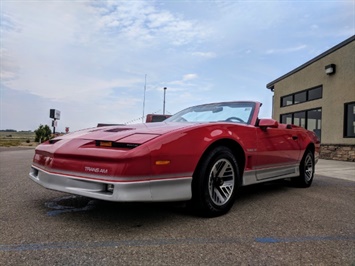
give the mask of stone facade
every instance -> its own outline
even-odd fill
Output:
[[[355,145],[351,145],[333,144],[321,144],[321,148],[320,157],[322,159],[327,159],[345,161],[355,162]]]

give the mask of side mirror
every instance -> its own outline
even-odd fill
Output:
[[[260,119],[258,125],[260,128],[264,130],[269,127],[272,128],[278,128],[279,124],[278,121],[277,121],[273,119]]]

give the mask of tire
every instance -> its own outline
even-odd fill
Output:
[[[298,187],[306,188],[311,186],[313,180],[315,169],[314,155],[313,154],[310,150],[306,150],[299,167],[300,175],[297,177],[292,179],[293,184],[297,186]]]
[[[209,153],[203,159],[193,178],[192,189],[192,205],[199,215],[206,217],[214,217],[222,215],[228,212],[232,206],[234,202],[239,176],[239,170],[237,162],[231,150],[226,147],[222,146],[216,148]]]

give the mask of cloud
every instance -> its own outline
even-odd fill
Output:
[[[212,52],[193,52],[192,55],[195,56],[204,58],[208,59],[215,58],[217,57],[216,53]]]
[[[1,6],[1,87],[8,90],[1,98],[1,117],[3,125],[17,123],[19,129],[33,119],[35,125],[47,117],[47,108],[61,109],[63,118],[60,124],[78,129],[101,122],[121,123],[139,118],[142,114],[143,91],[146,92],[146,114],[161,109],[163,98],[163,88],[167,87],[167,110],[173,113],[189,105],[235,99],[270,99],[264,106],[271,105],[270,92],[265,88],[265,84],[284,73],[286,69],[297,67],[320,52],[338,43],[354,33],[353,20],[354,14],[353,3],[324,2],[264,1],[255,2],[245,1],[168,1],[132,1],[2,1]],[[16,112],[28,114],[31,119],[15,116]],[[145,74],[147,82],[145,91]]]
[[[202,26],[195,21],[185,19],[180,15],[156,8],[153,2],[138,1],[124,2],[110,2],[37,2],[29,4],[5,5],[10,10],[16,10],[17,14],[12,20],[11,26],[5,36],[7,40],[3,44],[13,56],[8,58],[1,66],[4,85],[16,90],[25,91],[30,91],[34,94],[50,99],[66,101],[89,100],[93,99],[99,95],[103,96],[109,94],[110,90],[117,88],[133,88],[141,83],[144,69],[152,69],[150,58],[156,57],[156,53],[162,54],[167,46],[180,46],[202,39],[206,36]],[[172,63],[172,60],[162,60],[161,65],[154,63],[153,68],[160,68]],[[147,53],[151,48],[151,54]]]
[[[186,81],[195,79],[199,76],[196,74],[185,74],[183,77],[183,81]]]
[[[313,30],[315,30],[319,29],[319,26],[315,24],[314,24],[309,27]]]
[[[199,77],[198,76],[197,74],[190,73],[192,74],[186,74],[182,76],[180,80],[176,80],[167,82],[167,84],[171,86],[172,85],[174,86],[173,91],[179,91],[186,90],[187,85],[189,87],[196,86],[190,81],[195,80]]]
[[[147,45],[157,44],[158,42],[167,43],[177,46],[185,45],[197,39],[205,38],[208,34],[207,29],[194,20],[187,20],[180,16],[169,11],[156,8],[154,2],[140,1],[121,1],[119,2],[102,2],[99,8],[95,7],[97,14],[103,15],[97,21],[98,28],[104,30],[112,36],[120,36],[130,41],[133,40],[143,42]]]
[[[53,80],[58,80],[61,78],[49,73],[48,76],[44,75],[39,76],[34,79],[30,76],[24,76],[20,79],[12,79],[4,82],[5,85],[11,88],[17,88],[30,91],[32,94],[57,101],[73,102],[94,101],[97,99],[105,99],[116,89],[130,89],[139,83],[142,83],[140,79],[131,78],[121,79],[115,79],[111,80],[107,79],[102,79],[84,76],[77,79],[70,75],[67,80],[63,79],[60,83],[53,82]]]
[[[0,50],[1,57],[0,77],[2,82],[9,81],[7,80],[12,80],[18,77],[17,72],[18,72],[18,68],[12,57],[8,51],[7,49],[1,47]]]
[[[283,54],[295,52],[306,49],[307,47],[307,45],[299,45],[297,46],[284,48],[278,49],[270,49],[266,51],[266,54]]]

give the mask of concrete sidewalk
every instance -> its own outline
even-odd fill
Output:
[[[318,163],[316,165],[315,170],[315,174],[318,175],[336,178],[348,180],[353,181],[355,181],[355,162],[347,162],[343,161],[329,160],[319,159]]]

